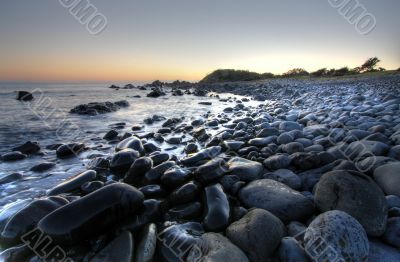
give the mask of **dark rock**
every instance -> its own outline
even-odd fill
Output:
[[[289,167],[291,160],[287,155],[275,155],[268,158],[263,162],[264,166],[270,170],[273,170],[284,169],[288,167]]]
[[[204,198],[205,208],[204,212],[205,216],[203,222],[204,226],[207,231],[218,232],[224,230],[228,226],[229,222],[230,212],[230,208],[228,200],[220,184],[214,184],[216,185],[209,186],[205,188]]]
[[[0,179],[0,185],[1,185],[13,182],[18,180],[22,178],[23,177],[22,174],[18,173],[14,173],[7,175],[1,178]]]
[[[125,149],[121,151],[120,151],[113,155],[113,156],[110,162],[110,171],[114,174],[123,177],[130,168],[136,159],[140,157],[140,155],[138,151],[131,149]]]
[[[201,183],[205,185],[210,184],[208,183],[216,182],[227,172],[227,168],[226,164],[224,160],[220,158],[216,158],[216,159],[211,160],[197,168],[194,173],[194,178]]]
[[[134,215],[130,217],[126,217],[122,229],[124,229],[133,232],[137,232],[143,228],[143,227],[149,223],[153,223],[161,221],[162,209],[162,201],[153,199],[148,199],[143,202],[142,207],[137,210]]]
[[[90,169],[94,170],[98,172],[103,172],[108,170],[110,165],[110,161],[107,159],[101,157],[97,157],[88,163],[87,168]]]
[[[44,218],[39,222],[38,227],[43,233],[51,237],[55,243],[61,243],[65,245],[78,243],[96,236],[103,234],[120,223],[125,218],[134,214],[142,205],[144,198],[143,194],[135,188],[125,184],[115,183],[104,187],[56,210]]]
[[[192,182],[187,183],[178,188],[171,193],[168,198],[169,203],[173,205],[184,204],[190,202],[196,198],[199,194],[201,190],[201,187],[197,184],[192,181]]]
[[[400,248],[400,233],[399,235],[400,229],[400,217],[395,217],[393,218],[389,218],[387,223],[387,227],[385,232],[382,237],[385,242],[397,248]]]
[[[149,185],[139,188],[140,191],[144,194],[147,199],[158,199],[166,196],[167,195],[167,191],[162,188],[161,186],[156,184],[157,185]]]
[[[113,140],[113,139],[117,138],[119,133],[115,130],[113,129],[109,131],[103,136],[103,139],[109,140]]]
[[[400,197],[400,162],[395,162],[397,163],[391,163],[378,167],[374,172],[374,178],[376,182],[387,195],[395,195],[399,197]]]
[[[176,164],[174,161],[167,161],[157,166],[152,168],[152,169],[145,173],[144,178],[145,183],[150,184],[155,184],[160,182],[161,180],[161,178],[165,172]]]
[[[286,169],[280,169],[270,173],[265,174],[264,173],[263,178],[267,179],[271,179],[282,183],[286,185],[295,190],[300,190],[302,186],[302,183],[301,178],[290,170]]]
[[[365,229],[369,236],[379,236],[383,234],[386,228],[387,212],[387,203],[384,194],[371,178],[355,171],[346,171],[342,170],[329,172],[322,176],[315,189],[315,202],[318,208],[323,212],[331,210],[340,210],[345,212],[356,218]]]
[[[22,145],[18,146],[13,148],[12,151],[18,151],[24,154],[34,154],[40,151],[41,148],[40,147],[38,143],[36,142],[27,141],[27,142]]]
[[[261,178],[264,169],[261,163],[260,163],[242,158],[238,157],[233,157],[235,158],[231,158],[227,164],[228,168],[228,172],[232,175],[234,175],[240,178],[240,180],[248,182],[251,181]]]
[[[34,166],[30,169],[30,171],[37,172],[44,172],[55,167],[56,164],[51,162],[45,162],[38,164]]]
[[[115,148],[116,152],[126,149],[131,149],[135,150],[141,154],[142,156],[145,152],[145,151],[142,143],[140,139],[136,137],[132,136],[132,137],[127,138],[120,142]]]
[[[192,166],[201,161],[209,159],[212,159],[217,156],[221,153],[221,147],[219,146],[214,146],[202,150],[197,153],[194,154],[181,160],[181,163],[186,166]]]
[[[281,261],[290,262],[311,262],[311,261],[304,249],[302,247],[294,238],[290,237],[286,237],[281,240],[281,242],[278,251],[277,250],[279,260]]]
[[[129,103],[125,100],[120,100],[122,101],[112,102],[94,102],[86,104],[82,104],[77,106],[70,110],[70,113],[84,115],[92,115],[103,114],[117,111],[119,109],[122,107],[128,107]]]
[[[169,188],[175,188],[182,185],[186,182],[191,179],[192,175],[190,170],[185,168],[181,168],[177,166],[176,167],[172,167],[165,172],[162,176],[161,179],[161,183]]]
[[[81,191],[82,191],[84,195],[91,193],[103,187],[104,185],[105,184],[101,181],[90,181],[92,182],[87,182],[81,186]]]
[[[10,161],[16,161],[25,159],[27,156],[27,155],[20,153],[22,152],[15,151],[14,152],[10,152],[5,154],[1,156],[3,161],[7,162]]]
[[[279,245],[281,240],[286,234],[286,229],[283,223],[278,218],[268,211],[261,209],[253,209],[246,214],[242,219],[231,224],[226,230],[226,234],[229,239],[242,250],[244,251],[251,261],[264,261],[268,258],[271,257]]]
[[[82,185],[95,179],[97,175],[96,171],[92,170],[88,170],[73,177],[51,189],[47,192],[47,195],[52,196],[61,194],[74,192],[80,189]]]
[[[155,254],[157,238],[157,226],[153,223],[149,223],[151,224],[146,225],[140,233],[139,238],[139,242],[135,251],[135,262],[148,262],[153,261],[154,254]]]
[[[27,91],[17,91],[16,99],[22,101],[30,101],[34,99],[33,94]]]
[[[129,231],[124,231],[118,236],[114,239],[104,248],[98,252],[95,256],[90,259],[90,261],[97,262],[113,261],[124,262],[129,262],[133,261],[134,253],[134,240],[132,235]]]
[[[85,145],[80,143],[73,143],[69,144],[66,144],[62,145],[57,148],[56,153],[59,158],[64,158],[69,157],[74,155],[78,155],[80,153],[85,149]]]
[[[186,220],[191,220],[196,219],[201,216],[202,208],[202,206],[200,202],[192,202],[186,204],[178,205],[168,210],[168,211],[165,216],[166,221],[167,220],[177,221]]]
[[[187,145],[186,146],[184,150],[186,154],[190,154],[194,153],[198,151],[198,146],[194,143],[190,143]]]
[[[369,244],[367,236],[362,226],[351,216],[344,212],[337,210],[329,211],[320,215],[314,219],[307,229],[305,234],[304,241],[305,250],[306,250],[308,254],[316,254],[315,246],[323,240],[325,246],[329,247],[331,254],[335,254],[335,258],[338,261],[367,261],[369,250]]]
[[[153,162],[151,158],[147,157],[140,157],[142,158],[137,158],[133,163],[126,174],[124,178],[124,182],[129,184],[131,185],[138,186],[142,184],[144,176],[147,172],[153,168]]]
[[[239,198],[244,205],[249,208],[255,207],[264,209],[272,213],[279,218],[285,223],[292,221],[301,221],[310,217],[314,212],[314,205],[309,199],[298,192],[279,182],[268,179],[264,179],[251,182],[239,191]]]

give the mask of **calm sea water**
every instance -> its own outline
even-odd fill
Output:
[[[113,152],[114,145],[110,145],[102,138],[105,133],[111,129],[110,125],[120,122],[126,122],[126,129],[119,132],[129,132],[132,125],[143,124],[144,119],[156,114],[166,117],[185,117],[185,121],[189,123],[195,119],[208,115],[218,114],[225,107],[232,104],[232,102],[222,102],[215,98],[187,95],[175,97],[170,95],[158,98],[147,98],[146,94],[150,92],[136,89],[126,90],[115,90],[107,88],[108,85],[93,84],[65,85],[45,85],[33,84],[29,85],[13,84],[0,84],[0,154],[10,151],[12,147],[22,144],[27,141],[37,141],[42,147],[43,156],[31,156],[24,160],[15,162],[0,162],[0,178],[17,171],[23,175],[23,179],[8,184],[0,185],[0,208],[4,205],[29,198],[44,195],[46,190],[61,182],[71,176],[83,171],[90,155],[108,155]],[[119,100],[126,100],[130,103],[130,107],[122,109],[116,112],[97,116],[82,116],[68,113],[70,109],[77,105],[84,103],[109,101],[114,102]],[[57,159],[54,151],[44,149],[48,144],[78,142],[84,143],[91,148],[78,157],[64,160]],[[29,171],[30,167],[45,161],[56,162],[56,167],[48,172],[36,173]],[[20,102],[15,99],[17,89],[34,92],[35,100],[31,102]],[[162,123],[146,126],[144,131],[155,131]],[[212,102],[212,106],[200,105],[201,100]],[[180,153],[183,148],[177,148],[173,153]],[[172,146],[164,143],[160,147],[164,148]],[[220,97],[229,97],[229,93]],[[137,99],[133,96],[142,96]]]

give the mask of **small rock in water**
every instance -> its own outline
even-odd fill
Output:
[[[27,156],[27,155],[20,153],[22,152],[15,151],[14,152],[10,152],[5,154],[1,156],[2,160],[7,162],[10,161],[16,161],[25,159]]]
[[[16,99],[22,101],[30,101],[34,99],[33,94],[27,91],[17,91],[17,94]]]
[[[41,148],[40,147],[38,143],[36,142],[27,141],[27,142],[19,146],[13,148],[12,150],[14,151],[18,151],[24,154],[34,154],[40,151]]]
[[[84,144],[78,143],[73,143],[69,144],[66,144],[62,145],[57,148],[56,153],[59,158],[65,158],[70,157],[74,155],[76,156],[84,150],[85,146]]]
[[[14,173],[7,175],[1,178],[0,179],[0,185],[1,185],[13,182],[18,180],[22,178],[23,177],[22,174],[18,173]]]
[[[56,164],[51,162],[45,162],[41,163],[32,167],[30,170],[30,171],[37,172],[44,172],[55,167]]]

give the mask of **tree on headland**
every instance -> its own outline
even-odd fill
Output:
[[[361,73],[367,72],[371,72],[378,71],[375,68],[377,65],[381,60],[377,57],[373,57],[368,59],[364,62],[364,64],[359,67],[355,68],[355,70]]]
[[[275,77],[274,76],[274,74],[270,73],[266,73],[260,74],[255,72],[251,72],[246,70],[223,69],[218,69],[209,74],[199,82],[204,83],[210,83],[227,82],[246,81],[250,81],[266,79]]]
[[[288,77],[301,76],[308,76],[309,74],[305,69],[301,68],[294,68],[283,74],[284,77]]]

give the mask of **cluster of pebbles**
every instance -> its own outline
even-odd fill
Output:
[[[2,261],[91,261],[230,261],[283,261],[400,261],[400,110],[399,81],[391,79],[387,88],[368,85],[336,85],[324,88],[313,86],[282,88],[280,98],[253,106],[247,106],[239,100],[219,114],[186,123],[180,118],[165,119],[158,116],[146,119],[146,123],[165,121],[157,132],[119,136],[115,129],[108,132],[104,139],[118,141],[111,156],[94,158],[83,172],[47,191],[47,196],[6,209],[0,216],[0,244],[5,250],[0,255]],[[76,143],[57,147],[57,155],[61,158],[70,157],[84,149],[85,145]],[[184,147],[184,154],[178,156],[159,149],[160,142]],[[132,130],[140,130],[141,126],[134,126]]]

